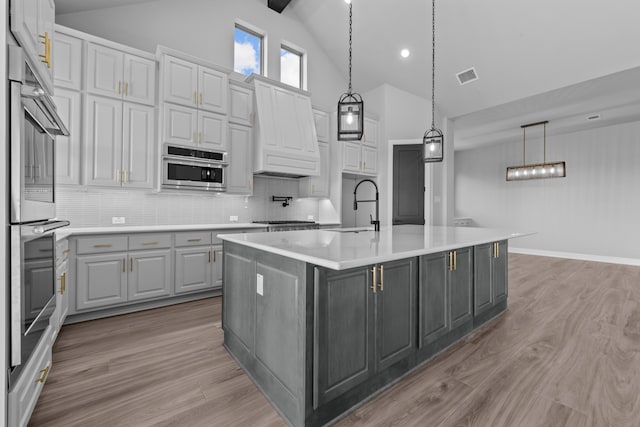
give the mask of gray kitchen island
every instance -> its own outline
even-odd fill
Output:
[[[383,228],[379,232],[363,229],[310,230],[220,236],[224,244],[223,323],[225,347],[285,419],[293,426],[312,426],[325,424],[409,372],[506,309],[508,290],[507,239],[525,235],[501,230],[476,228],[403,225]]]

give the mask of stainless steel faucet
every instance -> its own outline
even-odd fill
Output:
[[[356,186],[354,190],[354,202],[353,206],[356,211],[358,207],[358,202],[375,202],[376,206],[376,219],[374,220],[370,214],[370,222],[374,227],[374,231],[380,231],[379,208],[379,194],[377,184],[373,180],[369,179],[362,179]],[[374,186],[376,191],[375,196],[375,200],[357,200],[357,191],[359,186],[365,182],[370,182]]]

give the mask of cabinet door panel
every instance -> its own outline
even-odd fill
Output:
[[[170,249],[164,250],[132,252],[129,255],[128,294],[129,301],[159,297],[169,295],[171,282],[170,278],[171,266]]]
[[[54,277],[54,272],[51,264],[51,260],[43,259],[45,260],[30,260],[25,262],[25,268],[24,277],[26,306],[28,310],[27,316],[32,320],[36,317],[49,301],[51,297],[52,280]]]
[[[380,288],[376,295],[377,305],[377,327],[376,331],[377,347],[377,370],[380,371],[396,362],[412,355],[414,350],[415,333],[414,329],[415,301],[417,278],[417,262],[415,258],[411,258],[394,262],[389,262],[381,265],[380,276]]]
[[[88,49],[87,70],[87,91],[99,95],[122,98],[124,87],[123,75],[124,53],[120,51],[95,44],[89,43]]]
[[[198,117],[197,110],[169,104],[164,104],[164,119],[163,142],[179,144],[188,146],[196,144],[198,140],[197,130],[198,124]]]
[[[197,65],[180,59],[165,55],[164,57],[163,96],[164,100],[191,107],[197,107],[197,83],[198,74]]]
[[[212,287],[212,275],[211,258],[212,256],[210,247],[196,247],[192,248],[177,248],[175,251],[175,294],[207,289]]]
[[[47,84],[51,85],[53,81],[53,74],[55,66],[54,56],[56,47],[55,40],[55,5],[54,0],[39,0],[38,23],[39,34],[48,34],[50,41],[50,64],[48,65],[41,62],[42,66],[40,68],[45,74],[43,77],[47,80]],[[40,42],[40,54],[45,54],[44,44]]]
[[[127,292],[126,253],[112,253],[103,255],[77,256],[76,291],[76,307],[77,311],[120,304],[127,301]]]
[[[249,89],[232,85],[229,88],[230,105],[229,108],[229,122],[251,126],[253,119],[253,91]]]
[[[252,137],[252,131],[251,127],[229,124],[229,165],[226,170],[227,188],[227,193],[244,194],[252,194],[253,166]]]
[[[368,118],[364,118],[364,133],[362,143],[373,148],[377,149],[378,143],[377,145],[378,135],[378,125],[377,121]]]
[[[377,174],[377,156],[378,152],[377,148],[372,148],[363,144],[362,149],[362,172],[369,174]]]
[[[502,301],[508,297],[508,256],[507,258],[508,245],[507,240],[499,242],[498,252],[498,256],[493,259],[493,291],[494,304]]]
[[[323,111],[313,110],[314,122],[318,141],[330,143],[330,123],[329,114]]]
[[[361,172],[361,144],[358,142],[342,142],[343,146],[343,171],[354,172]]]
[[[320,175],[316,177],[307,177],[299,179],[299,197],[329,197],[330,177],[330,170],[329,166],[330,156],[330,149],[329,144],[319,142],[318,147],[320,155]]]
[[[132,102],[136,102],[154,106],[155,100],[155,62],[148,59],[139,57],[132,55],[126,55],[124,58],[124,80],[125,84],[124,93],[124,99]]]
[[[226,150],[227,146],[226,140],[227,132],[227,117],[222,115],[203,111],[198,111],[199,143],[204,148],[222,150]]]
[[[53,98],[58,113],[69,130],[70,136],[57,136],[55,145],[56,153],[55,162],[56,184],[80,184],[80,160],[81,132],[81,94],[78,92],[57,88]]]
[[[300,126],[302,125],[296,120],[285,123],[279,122],[276,131],[278,138],[278,146],[288,151],[301,151],[301,147],[297,144],[302,140]],[[281,111],[283,116],[290,117],[297,117],[297,109],[296,94],[284,89],[277,87],[273,87],[273,91],[274,95],[273,99],[275,103]]]
[[[255,261],[236,254],[224,252],[224,267],[225,275],[229,282],[224,281],[223,301],[224,309],[223,330],[232,332],[242,342],[248,352],[253,352],[254,342],[256,285],[256,265]]]
[[[91,185],[114,186],[120,186],[120,173],[122,169],[122,144],[123,140],[122,125],[122,101],[90,95],[86,97],[87,102],[86,111],[86,135],[85,139],[86,155],[85,165],[87,176],[86,183]]]
[[[472,316],[472,291],[473,287],[472,278],[472,264],[473,248],[462,248],[455,251],[456,255],[455,270],[449,272],[450,277],[451,309],[451,330],[468,321]]]
[[[82,47],[82,41],[80,39],[56,32],[55,37],[54,64],[55,62],[54,73],[54,82],[57,87],[62,87],[77,90],[81,90]],[[55,91],[56,95],[58,95],[58,90]]]
[[[222,266],[223,262],[223,251],[221,246],[215,246],[212,248],[213,262],[212,260],[213,288],[216,289],[221,289],[223,284],[223,270]]]
[[[130,187],[147,188],[151,188],[153,183],[154,125],[154,107],[128,103],[124,103],[123,120],[123,126],[124,130],[123,135],[124,140],[123,145],[123,169],[128,171],[123,180],[123,184]]]
[[[203,110],[223,114],[227,114],[227,101],[228,79],[226,74],[221,72],[200,66],[198,72],[198,88],[199,92],[198,107]]]
[[[427,255],[420,258],[420,272],[421,276],[420,285],[420,314],[420,322],[419,341],[421,347],[433,341],[448,332],[450,324],[449,317],[449,300],[446,269],[446,257],[442,254]]]
[[[318,268],[315,273],[320,275],[317,283],[323,284],[317,291],[316,309],[317,315],[316,321],[317,329],[314,345],[315,364],[318,368],[314,380],[314,407],[317,407],[337,397],[368,379],[374,371],[373,348],[373,294],[370,288],[371,283],[369,267],[336,272]]]
[[[492,279],[493,243],[479,245],[475,246],[474,255],[474,316],[476,316],[489,308],[493,305]]]

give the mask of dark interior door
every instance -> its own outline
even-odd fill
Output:
[[[395,145],[393,148],[393,224],[425,224],[424,213],[424,164],[422,158],[422,144],[415,144],[413,145]]]

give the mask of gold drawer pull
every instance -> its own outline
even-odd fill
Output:
[[[454,255],[453,260],[454,260],[453,263],[453,269],[456,270],[457,270],[457,251],[454,251],[453,254]]]
[[[382,265],[378,268],[380,268],[380,281],[379,288],[380,286],[380,291],[384,292],[384,266]]]
[[[128,92],[129,84],[128,82],[126,83],[125,84],[125,96],[128,96]]]
[[[48,365],[47,367],[39,371],[42,374],[40,378],[39,378],[34,382],[37,382],[44,383],[47,377],[50,368]]]
[[[70,251],[70,249],[65,249],[63,252],[63,254],[68,254]]]
[[[143,245],[158,245],[159,243],[158,241],[155,241],[151,242],[143,242]]]
[[[373,268],[371,270],[373,274],[373,282],[371,288],[374,294],[376,293],[377,281],[377,270],[375,266],[373,266]]]
[[[97,248],[108,248],[112,247],[112,244],[95,244],[94,247]]]
[[[66,273],[65,271],[62,275],[62,282],[61,284],[62,292],[60,293],[64,294],[66,291]]]
[[[200,105],[204,104],[203,103],[203,95],[204,94],[200,93]]]
[[[448,268],[450,272],[451,271],[453,270],[453,253],[451,250],[449,253],[449,264]]]
[[[208,263],[211,263],[211,252],[209,249],[208,256]]]
[[[197,93],[198,92],[194,91],[193,96],[194,104],[197,105]]]
[[[130,260],[130,271],[133,272],[133,257],[131,257]]]
[[[196,238],[192,239],[188,239],[188,242],[198,242],[202,240],[201,238]]]

